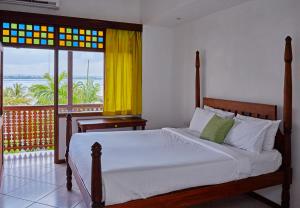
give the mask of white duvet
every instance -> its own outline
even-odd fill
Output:
[[[91,189],[91,147],[94,142],[99,142],[102,146],[102,169],[104,197],[105,203],[107,205],[122,203],[132,200],[145,198],[178,190],[199,186],[223,183],[251,176],[253,163],[249,154],[243,154],[225,145],[221,145],[197,138],[186,129],[177,129],[166,128],[159,130],[135,131],[121,132],[85,133],[73,135],[70,145],[70,155],[79,172],[89,193]],[[277,158],[276,164],[269,170],[264,172],[275,171],[280,165],[281,160],[278,159],[278,152],[276,152]]]

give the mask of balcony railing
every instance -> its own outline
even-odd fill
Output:
[[[5,153],[13,153],[25,151],[45,150],[54,149],[54,106],[4,106],[3,109],[3,141],[4,149]],[[99,111],[103,108],[98,104],[88,104],[86,105],[75,105],[71,107],[64,106],[60,106],[59,109],[60,112],[66,112],[71,111],[76,112],[95,111]]]

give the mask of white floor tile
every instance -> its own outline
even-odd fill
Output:
[[[19,198],[27,200],[36,201],[42,198],[53,191],[58,188],[57,186],[45,183],[42,183],[33,181],[30,183],[26,184],[15,190],[11,192],[8,192],[7,195],[13,196]]]
[[[54,208],[51,206],[45,205],[37,203],[35,203],[31,205],[27,208]]]
[[[84,202],[82,201],[73,208],[87,208]]]
[[[9,196],[4,195],[0,195],[0,207],[3,208],[23,208],[27,207],[31,204],[33,203],[33,202],[20,199]]]
[[[49,194],[40,200],[38,202],[52,206],[62,208],[72,208],[82,200],[81,194],[80,194],[79,190],[77,190],[75,189],[71,191],[67,191],[67,188],[66,190],[65,186],[60,187],[60,188]]]
[[[0,191],[0,193],[5,194],[14,190],[21,187],[23,185],[32,181],[28,179],[25,179],[13,176],[4,176],[2,179]]]

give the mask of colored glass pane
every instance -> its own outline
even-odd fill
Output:
[[[54,45],[54,41],[52,40],[48,40],[48,45]]]
[[[52,33],[48,33],[48,37],[49,39],[53,39],[54,38],[54,34]]]
[[[32,39],[30,38],[26,38],[26,44],[32,44]]]
[[[11,25],[11,29],[17,29],[18,28],[17,25],[18,24],[12,23]]]
[[[47,26],[41,26],[41,31],[46,32],[47,30]]]
[[[10,27],[10,23],[4,22],[3,22],[2,26],[4,27],[2,28],[9,29]]]
[[[59,39],[64,40],[65,38],[65,34],[60,34],[59,37]]]
[[[23,44],[25,43],[25,38],[18,38],[18,43]]]
[[[45,32],[41,33],[41,38],[47,38],[47,33],[43,33]]]
[[[34,44],[39,45],[40,43],[40,39],[34,39]]]
[[[3,37],[3,42],[5,43],[9,43],[10,41],[9,42],[9,37]]]
[[[9,36],[8,35],[10,34],[9,31],[10,30],[3,30],[3,35]]]
[[[54,32],[54,27],[52,26],[48,26],[48,32]]]
[[[19,31],[19,36],[24,37],[25,36],[25,32],[23,31]]]
[[[98,48],[103,48],[103,44],[101,43],[99,43],[98,46]]]
[[[99,37],[98,40],[98,42],[102,43],[103,41],[103,37]]]
[[[73,34],[78,34],[78,29],[74,28],[76,29],[73,29]]]
[[[2,32],[3,37],[2,40],[3,42],[6,41],[6,43],[21,44],[31,44],[40,45],[38,44],[44,45],[48,45],[48,38],[50,39],[54,39],[54,28],[53,26],[45,26],[28,24],[20,23],[13,23],[5,22],[1,24],[3,29]],[[52,33],[46,33],[49,31],[53,31]],[[54,45],[54,40],[52,40],[52,45]],[[34,39],[31,38],[34,37]]]
[[[78,47],[78,42],[73,42],[73,47]]]
[[[40,31],[40,26],[38,25],[34,25],[34,31]]]
[[[38,32],[34,32],[34,37],[36,38],[40,37],[40,33]]]
[[[61,46],[65,46],[65,41],[59,41],[59,45]]]
[[[15,30],[11,30],[11,36],[17,36],[17,31]]]
[[[32,32],[26,32],[26,37],[32,37]]]
[[[17,43],[17,38],[16,37],[12,37],[11,40],[12,43]]]
[[[47,40],[45,39],[41,39],[41,45],[46,45],[47,44]]]
[[[26,30],[32,30],[33,26],[32,28],[32,25],[26,25]]]
[[[80,36],[79,39],[80,41],[84,41],[85,40],[85,36]]]
[[[88,30],[78,28],[74,28],[66,27],[68,28],[63,27],[59,27],[59,40],[62,42],[59,42],[59,46],[66,47],[80,47],[84,48],[84,47],[88,48],[92,48],[96,49],[100,47],[98,45],[99,41],[103,43],[103,31],[92,30],[86,29]],[[99,34],[102,35],[102,36],[99,36]]]
[[[66,46],[70,47],[71,45],[72,47],[72,42],[71,41],[67,41],[66,44]]]
[[[25,30],[25,25],[23,24],[19,24],[19,30]]]

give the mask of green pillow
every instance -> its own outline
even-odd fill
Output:
[[[216,115],[215,114],[207,124],[203,130],[200,137],[203,139],[209,140],[213,142],[218,143],[220,144],[224,142],[225,138],[234,124],[234,119],[222,118]]]

